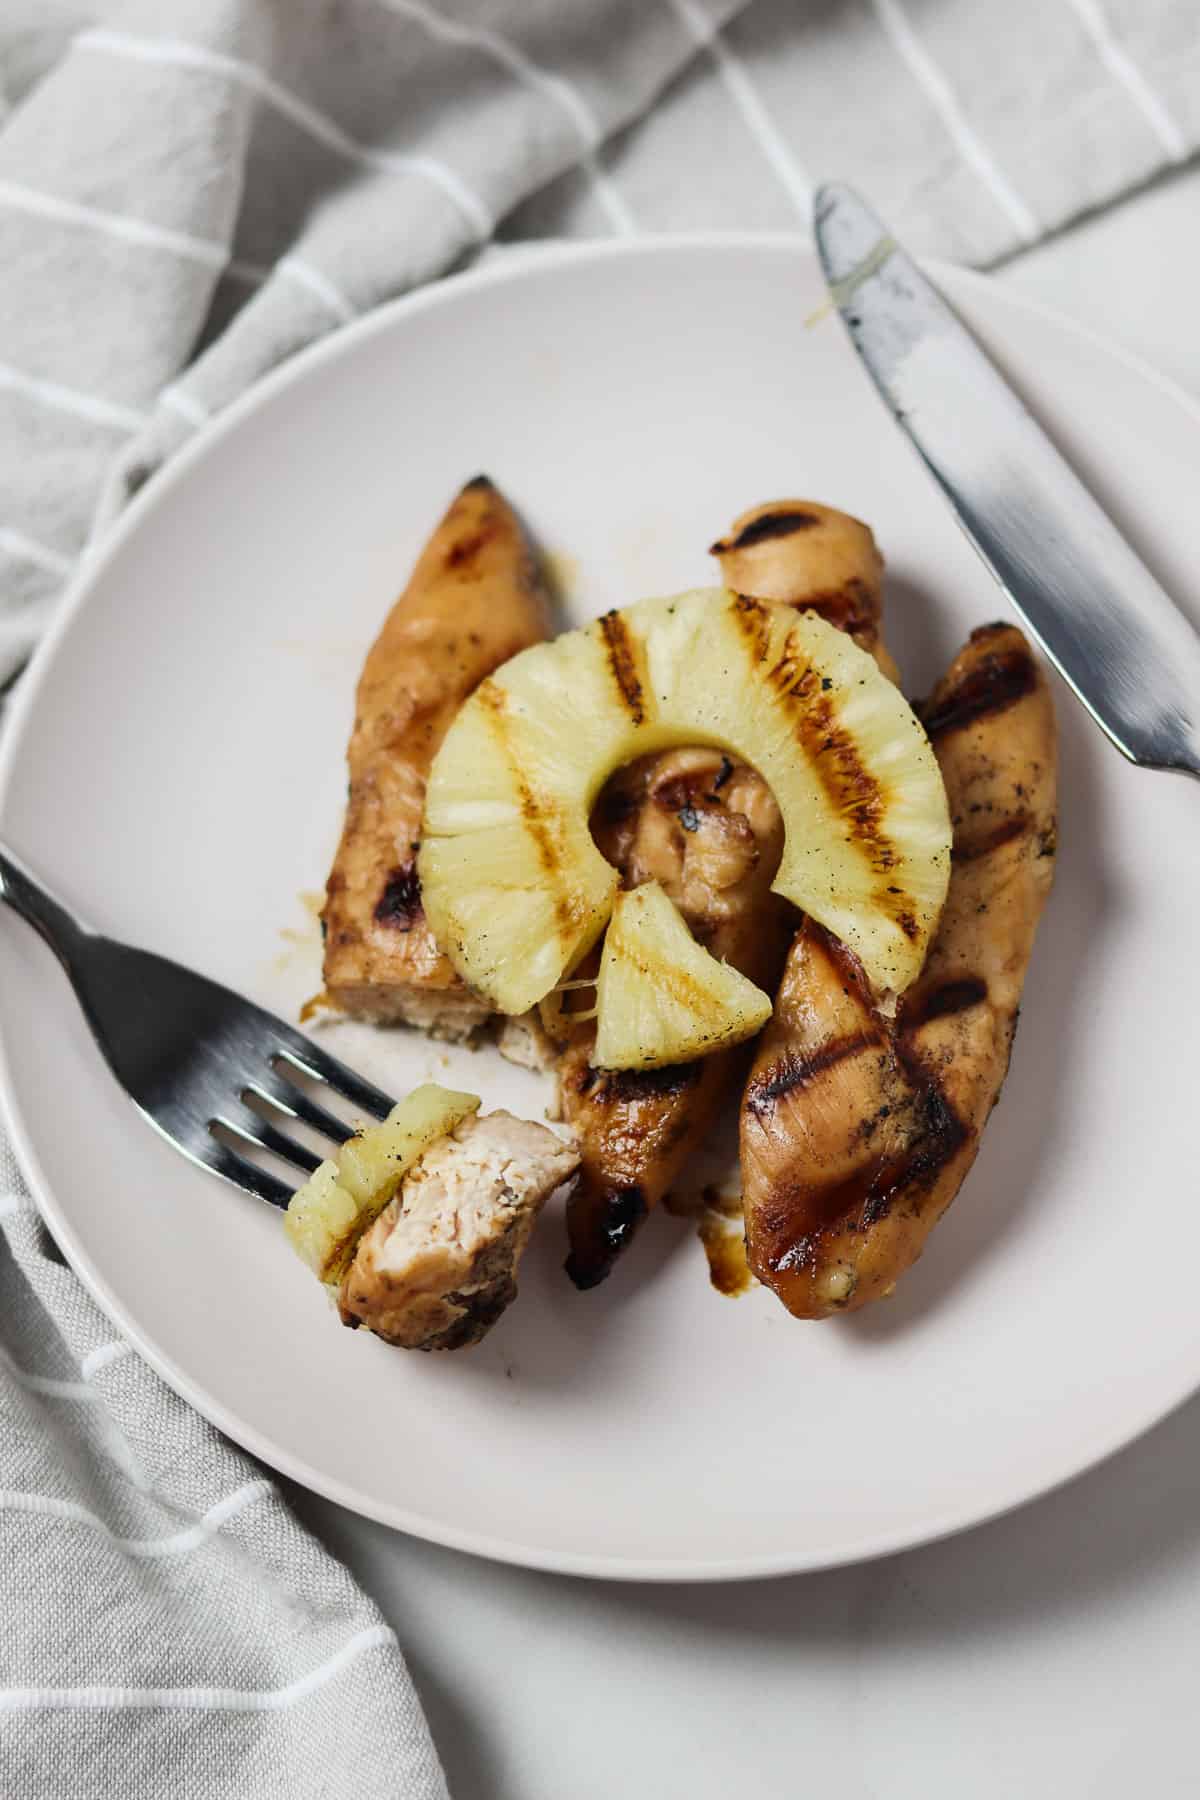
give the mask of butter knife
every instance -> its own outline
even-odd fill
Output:
[[[952,308],[854,191],[839,183],[820,187],[814,202],[814,235],[830,294],[857,352],[894,417],[943,491],[964,531],[1044,651],[1116,747],[1135,764],[1200,775],[1200,638],[1016,395]]]

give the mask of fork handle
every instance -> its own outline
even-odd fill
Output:
[[[47,893],[0,843],[0,897],[38,932],[69,972],[74,952],[81,938],[88,935],[85,928],[67,909]]]

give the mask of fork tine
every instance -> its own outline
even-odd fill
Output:
[[[191,1152],[211,1171],[237,1187],[254,1195],[278,1208],[286,1210],[295,1190],[288,1184],[233,1151],[210,1134],[204,1148]]]
[[[379,1119],[385,1119],[396,1103],[387,1095],[301,1035],[289,1033],[280,1045],[279,1056],[304,1072],[327,1083],[355,1106]]]
[[[250,1110],[246,1108],[240,1119],[226,1114],[218,1115],[211,1124],[218,1124],[249,1146],[265,1151],[309,1173],[315,1171],[323,1159],[310,1149],[293,1141]]]
[[[247,1084],[243,1095],[252,1093],[292,1118],[310,1127],[336,1143],[343,1143],[355,1134],[353,1127],[313,1101],[298,1087],[289,1082],[275,1069],[260,1078]]]

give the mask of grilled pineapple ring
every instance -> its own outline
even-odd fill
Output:
[[[428,784],[419,868],[426,914],[437,940],[466,981],[506,1014],[521,1013],[541,1000],[596,941],[611,912],[619,877],[594,845],[587,821],[597,795],[613,769],[643,754],[681,745],[712,744],[754,766],[775,792],[787,839],[774,887],[857,953],[876,992],[901,992],[919,972],[945,896],[950,870],[951,829],[942,777],[922,727],[897,689],[850,638],[814,615],[714,588],[636,604],[517,655],[480,686],[459,712],[434,761]]]

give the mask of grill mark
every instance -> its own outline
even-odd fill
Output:
[[[1034,827],[1034,820],[1027,814],[1017,814],[1003,821],[989,831],[961,845],[956,842],[952,849],[952,859],[955,864],[967,863],[981,858],[1007,844],[1030,834]]]
[[[936,1078],[920,1062],[918,1055],[897,1045],[897,1055],[915,1089],[913,1100],[914,1134],[903,1152],[839,1182],[803,1191],[801,1198],[808,1230],[767,1253],[767,1267],[779,1274],[808,1269],[815,1273],[826,1241],[845,1231],[863,1233],[884,1219],[901,1198],[913,1198],[931,1191],[949,1162],[967,1145],[973,1133],[957,1116]],[[774,1221],[776,1233],[786,1226],[783,1218]]]
[[[853,737],[838,724],[834,707],[811,664],[798,658],[789,632],[778,661],[769,673],[769,680],[789,716],[795,736],[816,773],[835,813],[850,822],[854,842],[877,874],[893,868],[899,857],[883,826],[887,810],[883,788],[861,760]],[[733,613],[756,661],[764,660],[769,641],[770,617],[763,605],[745,596],[735,596]],[[890,897],[886,909],[895,916],[908,910]]]
[[[970,1136],[969,1130],[959,1119],[936,1080],[928,1076],[917,1100],[921,1124],[920,1135],[906,1153],[876,1175],[864,1196],[859,1217],[859,1228],[865,1230],[888,1216],[899,1196],[928,1193],[940,1177],[947,1163],[964,1147]]]
[[[614,609],[601,616],[598,622],[607,649],[609,665],[618,690],[634,724],[641,725],[646,717],[643,685],[638,672],[636,652],[637,642],[622,614]]]
[[[373,914],[376,923],[401,932],[408,932],[424,917],[420,881],[414,859],[410,859],[390,872]]]
[[[1022,644],[988,653],[945,693],[935,695],[915,708],[930,739],[965,727],[982,718],[1005,711],[1033,691],[1036,684],[1036,669],[1028,649]],[[996,628],[985,628],[986,636]]]
[[[554,912],[560,938],[565,941],[572,935],[576,922],[576,908],[561,879],[562,855],[555,843],[543,809],[512,754],[505,712],[504,691],[489,678],[475,692],[489,716],[500,752],[508,762],[517,789],[522,818],[546,873],[553,896]]]
[[[806,1085],[818,1075],[848,1059],[883,1043],[882,1035],[876,1030],[865,1030],[833,1039],[808,1053],[788,1052],[760,1076],[753,1077],[746,1090],[745,1104],[754,1117],[761,1120],[772,1112],[780,1099]]]
[[[753,663],[761,662],[765,657],[770,634],[770,616],[765,605],[752,596],[734,593],[732,609],[735,620],[745,638]]]
[[[890,1090],[877,1118],[891,1116],[902,1103],[907,1113],[906,1143],[898,1153],[877,1159],[847,1178],[823,1187],[800,1184],[760,1221],[765,1237],[776,1245],[765,1254],[765,1266],[777,1274],[817,1270],[827,1240],[847,1231],[864,1232],[884,1218],[901,1199],[912,1199],[933,1189],[949,1162],[970,1142],[974,1132],[959,1117],[936,1076],[910,1037],[928,1019],[961,1010],[987,997],[984,983],[968,978],[945,985],[928,996],[916,1017],[912,1012],[902,1015],[899,1027],[881,1035],[896,1075],[902,1076],[910,1092],[903,1103]],[[847,952],[822,930],[819,939],[834,963]],[[802,1234],[788,1232],[798,1212],[806,1227]]]
[[[824,522],[819,515],[807,509],[793,508],[783,508],[762,514],[747,522],[733,537],[716,540],[708,553],[718,556],[736,550],[744,549],[761,542],[790,535],[819,526]]]
[[[966,977],[944,983],[905,1004],[901,1016],[901,1029],[906,1032],[914,1032],[933,1020],[963,1012],[987,1000],[988,990],[986,982],[977,977]]]

